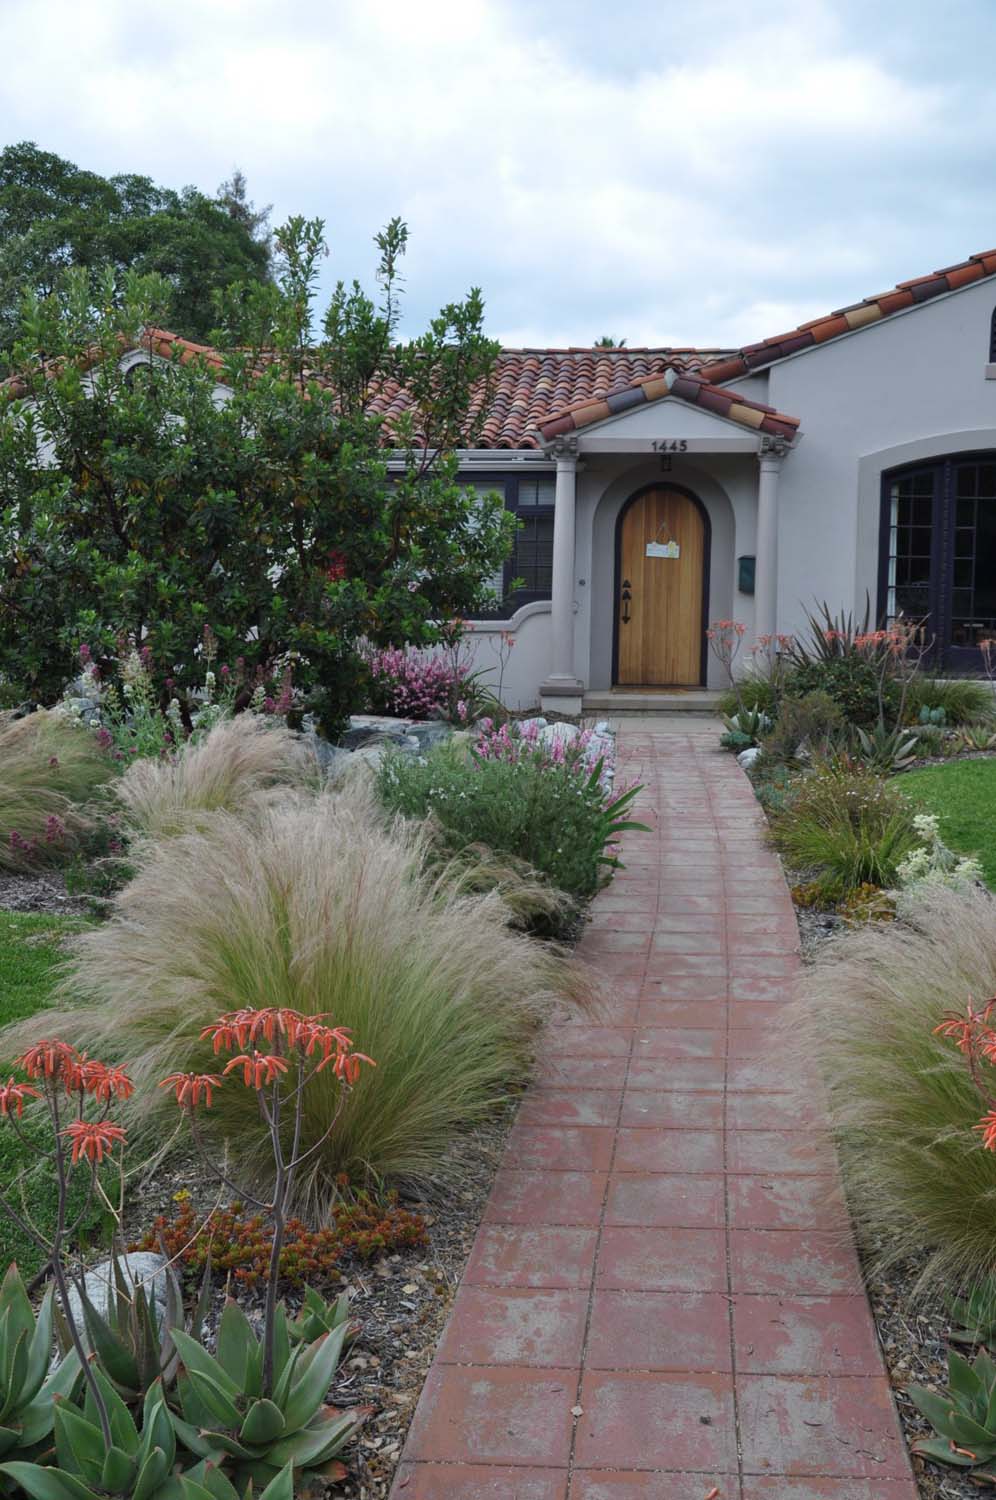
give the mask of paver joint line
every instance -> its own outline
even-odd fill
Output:
[[[685,1500],[688,1480],[729,1500],[777,1500],[812,1481],[832,1492],[915,1500],[915,1486],[861,1277],[818,1088],[794,1085],[770,1045],[781,1004],[791,998],[800,967],[794,914],[780,867],[763,840],[764,822],[745,777],[711,734],[631,728],[621,721],[618,744],[622,773],[645,784],[634,813],[653,829],[630,839],[628,867],[595,903],[593,921],[578,950],[606,979],[603,1013],[581,1023],[561,1015],[540,1041],[537,1079],[512,1133],[445,1332],[417,1408],[392,1497],[443,1500],[522,1493],[522,1500],[604,1500],[599,1474],[618,1478],[620,1499]]]

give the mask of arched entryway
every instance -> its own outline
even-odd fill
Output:
[[[655,484],[637,491],[621,510],[616,529],[615,608],[613,679],[617,686],[698,686],[705,682],[710,530],[708,515],[696,495],[680,486]]]

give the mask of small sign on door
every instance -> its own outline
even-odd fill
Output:
[[[646,557],[651,558],[677,559],[680,555],[680,545],[672,539],[667,542],[650,542],[646,544]]]

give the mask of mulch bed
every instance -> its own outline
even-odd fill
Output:
[[[0,874],[0,909],[20,913],[68,916],[87,916],[91,909],[87,901],[68,894],[62,875],[50,870],[42,875]]]

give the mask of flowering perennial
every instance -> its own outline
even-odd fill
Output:
[[[459,704],[463,703],[466,716],[468,699],[472,696],[474,675],[470,656],[457,645],[439,653],[411,648],[389,647],[368,652],[365,660],[371,676],[374,699],[389,713],[410,718],[460,718]]]

